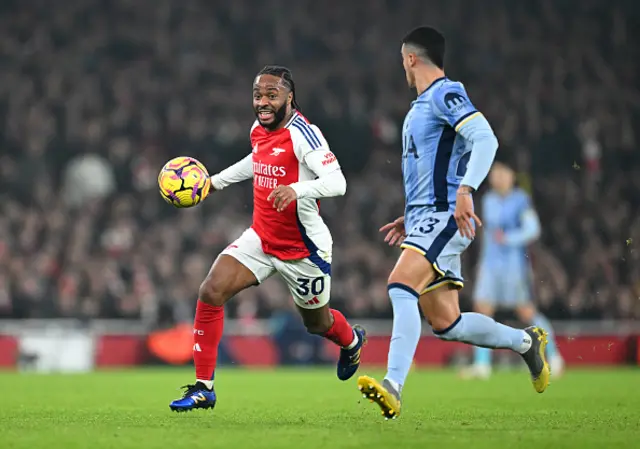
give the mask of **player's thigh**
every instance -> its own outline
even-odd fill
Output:
[[[260,283],[273,274],[274,269],[268,256],[263,253],[260,240],[252,229],[248,229],[233,243],[226,248],[218,257],[212,266],[207,276],[201,285],[199,294],[201,300],[213,305],[222,305],[232,297],[241,291],[249,287]]]
[[[328,306],[330,298],[331,286],[330,262],[313,263],[309,258],[296,260],[286,261],[274,260],[274,265],[286,283],[308,330],[314,333],[323,333],[332,325],[332,317]]]
[[[458,318],[461,314],[459,304],[458,287],[450,283],[425,293],[420,296],[420,306],[425,316],[434,330],[444,330],[451,326]]]
[[[416,251],[412,248],[405,248],[402,252],[388,279],[388,284],[402,284],[409,287],[417,292],[421,291],[436,278],[437,274],[432,265],[421,253]]]

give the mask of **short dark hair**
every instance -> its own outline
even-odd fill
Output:
[[[295,92],[295,84],[293,79],[291,70],[285,66],[271,65],[266,65],[258,74],[258,76],[263,75],[271,75],[279,77],[282,79],[284,84],[289,88],[293,95],[292,102],[292,107],[297,110],[301,110],[297,102]]]
[[[423,50],[426,57],[435,65],[441,69],[444,68],[445,42],[444,36],[437,30],[431,27],[425,27],[416,28],[408,33],[404,38],[402,42],[406,45],[411,45]]]

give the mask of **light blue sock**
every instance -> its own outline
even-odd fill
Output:
[[[510,349],[519,353],[525,353],[531,346],[531,337],[523,330],[514,328],[498,323],[490,317],[477,313],[463,313],[449,328],[442,330],[434,330],[434,334],[440,339],[454,341],[459,341],[477,346],[488,348],[499,348]]]
[[[548,342],[546,348],[547,353],[547,357],[551,358],[557,355],[558,353],[553,330],[551,324],[545,316],[539,313],[537,313],[534,317],[532,325],[543,328],[548,334]]]
[[[491,349],[476,346],[474,349],[474,364],[477,365],[487,366],[491,365],[491,360],[492,356]]]
[[[388,285],[389,294],[393,310],[393,326],[388,357],[388,369],[385,378],[390,380],[401,386],[404,384],[412,364],[421,333],[421,319],[418,304],[419,295],[410,288],[398,283]]]

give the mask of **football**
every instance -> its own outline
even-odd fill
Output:
[[[161,170],[158,176],[159,191],[165,201],[174,206],[180,208],[188,208],[197,205],[207,197],[210,191],[211,185],[210,177],[206,169],[203,164],[194,158],[181,156],[183,157],[177,157],[167,162]]]

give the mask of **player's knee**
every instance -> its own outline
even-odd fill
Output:
[[[403,270],[394,269],[387,279],[387,287],[400,284],[408,288],[413,291],[418,291],[423,289],[423,282],[417,280],[417,276],[411,276],[411,274],[401,271]]]
[[[529,324],[533,323],[535,315],[536,315],[536,311],[533,306],[529,305],[525,305],[517,308],[516,313],[520,321],[528,325]]]
[[[435,279],[435,272],[429,261],[422,255],[410,249],[406,249],[402,253],[396,265],[388,277],[388,285],[395,284],[402,284],[407,286],[416,291],[420,292]]]
[[[490,305],[484,302],[476,302],[474,305],[474,311],[481,314],[491,317],[494,315],[494,308]]]
[[[395,268],[389,275],[387,280],[387,284],[388,286],[393,284],[400,283],[398,279],[402,279],[402,276],[399,276],[399,274]]]
[[[436,318],[431,320],[432,324],[432,328],[435,336],[442,340],[451,341],[461,341],[463,336],[462,316],[459,316],[455,321],[451,322],[451,320],[440,319]]]
[[[228,299],[229,299],[223,282],[218,282],[213,278],[208,276],[202,283],[199,290],[199,297],[200,301],[213,306],[221,306],[225,304]]]

